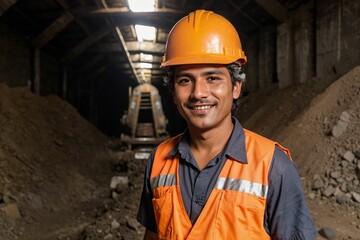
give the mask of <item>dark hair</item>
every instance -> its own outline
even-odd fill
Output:
[[[246,76],[242,69],[241,65],[237,62],[233,62],[225,66],[228,70],[231,77],[232,85],[234,86],[237,81],[242,81],[243,85],[245,83],[246,77]],[[166,73],[164,77],[164,83],[168,86],[170,91],[173,93],[174,91],[174,87],[175,67],[173,66],[167,69],[166,68]],[[238,99],[234,99],[231,112],[234,114],[240,102],[240,96]]]

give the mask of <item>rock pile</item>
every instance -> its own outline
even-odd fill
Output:
[[[116,239],[139,240],[143,239],[144,229],[136,220],[136,214],[143,182],[142,174],[144,170],[145,162],[133,158],[133,152],[128,150],[118,153],[119,161],[114,167],[116,173],[110,180],[109,192],[110,192],[108,200],[104,204],[95,221],[90,224],[84,229],[83,234],[87,240],[110,239]]]
[[[290,150],[293,159],[298,167],[311,212],[318,227],[322,228],[326,227],[334,230],[337,235],[336,239],[360,239],[360,137],[360,65],[331,84],[323,91],[311,100],[311,103],[290,122],[286,122],[281,119],[270,118],[274,125],[288,125],[274,134],[268,137],[274,139]],[[301,97],[288,94],[288,102],[302,101]],[[282,106],[281,100],[278,104]]]
[[[52,95],[43,97],[32,94],[27,88],[12,88],[0,83],[0,240],[22,239],[27,240],[60,239],[61,235],[69,236],[75,231],[80,231],[93,217],[94,208],[101,206],[103,197],[108,192],[107,187],[108,179],[113,173],[111,167],[116,160],[109,147],[109,139],[80,115],[75,108],[58,97]],[[77,226],[72,228],[68,225]]]
[[[332,156],[332,159],[328,162],[331,164],[325,171],[323,175],[315,174],[313,179],[312,190],[309,194],[309,198],[313,199],[316,197],[321,197],[334,199],[337,203],[342,204],[348,204],[356,206],[360,206],[360,183],[359,179],[360,169],[360,148],[354,152],[350,151],[346,151],[342,156]]]
[[[339,120],[337,121],[336,125],[332,127],[332,129],[331,133],[334,137],[338,137],[342,135],[345,132],[349,122],[350,122],[350,116],[345,110],[341,115]]]
[[[317,198],[328,199],[341,205],[359,207],[360,205],[360,145],[357,133],[360,131],[358,123],[360,119],[360,110],[357,104],[348,111],[343,111],[333,127],[329,127],[330,131],[330,136],[327,136],[325,140],[331,148],[327,150],[328,155],[324,169],[319,169],[316,174],[314,174],[312,183],[310,187],[309,198],[313,199]]]
[[[334,151],[330,157],[328,167],[322,175],[314,174],[313,183],[311,187],[312,191],[308,196],[313,200],[316,196],[328,198],[333,198],[337,203],[341,204],[360,205],[360,147],[359,145],[355,151],[347,150],[342,154]],[[351,121],[351,116],[347,111],[343,111],[341,114],[339,119],[331,129],[331,136],[338,138],[346,132],[348,126]],[[352,145],[352,149],[357,146]],[[347,139],[350,144],[351,140]]]

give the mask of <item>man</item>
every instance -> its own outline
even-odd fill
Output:
[[[245,77],[240,68],[247,62],[238,34],[230,22],[221,16],[209,11],[197,10],[180,20],[169,33],[166,48],[161,67],[167,70],[167,80],[173,94],[174,101],[181,116],[186,120],[188,127],[185,132],[160,144],[149,157],[146,168],[144,186],[137,220],[146,227],[145,239],[283,239],[315,239],[317,233],[305,202],[298,174],[287,149],[272,141],[242,128],[236,118],[232,117],[232,113],[236,108]]]

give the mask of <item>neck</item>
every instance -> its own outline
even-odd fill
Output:
[[[197,149],[203,149],[212,148],[220,146],[225,146],[232,132],[233,128],[233,124],[231,123],[227,129],[211,129],[199,132],[200,131],[192,131],[189,127],[190,139],[190,143],[191,147],[193,147]]]
[[[219,126],[215,128],[204,130],[199,131],[199,129],[192,129],[189,125],[190,140],[189,142],[190,148],[198,164],[200,169],[206,166],[208,162],[221,152],[225,147],[230,137],[234,127],[234,126],[230,117],[229,120]]]

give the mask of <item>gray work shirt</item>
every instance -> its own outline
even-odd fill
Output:
[[[292,239],[297,240],[316,239],[317,233],[314,224],[307,207],[296,166],[282,150],[276,146],[269,172],[269,185],[264,220],[264,228],[269,235],[274,239]],[[172,156],[179,154],[179,168],[180,186],[182,199],[188,215],[192,223],[195,223],[203,208],[214,186],[218,176],[228,158],[247,165],[248,160],[246,156],[245,134],[243,129],[237,119],[233,118],[234,129],[228,142],[224,150],[211,160],[205,168],[200,171],[190,150],[188,142],[189,134],[186,130],[179,142],[167,155]],[[157,232],[157,228],[152,205],[152,201],[153,197],[150,185],[150,175],[156,148],[149,157],[145,171],[144,184],[140,205],[137,216],[137,220],[150,231]]]

